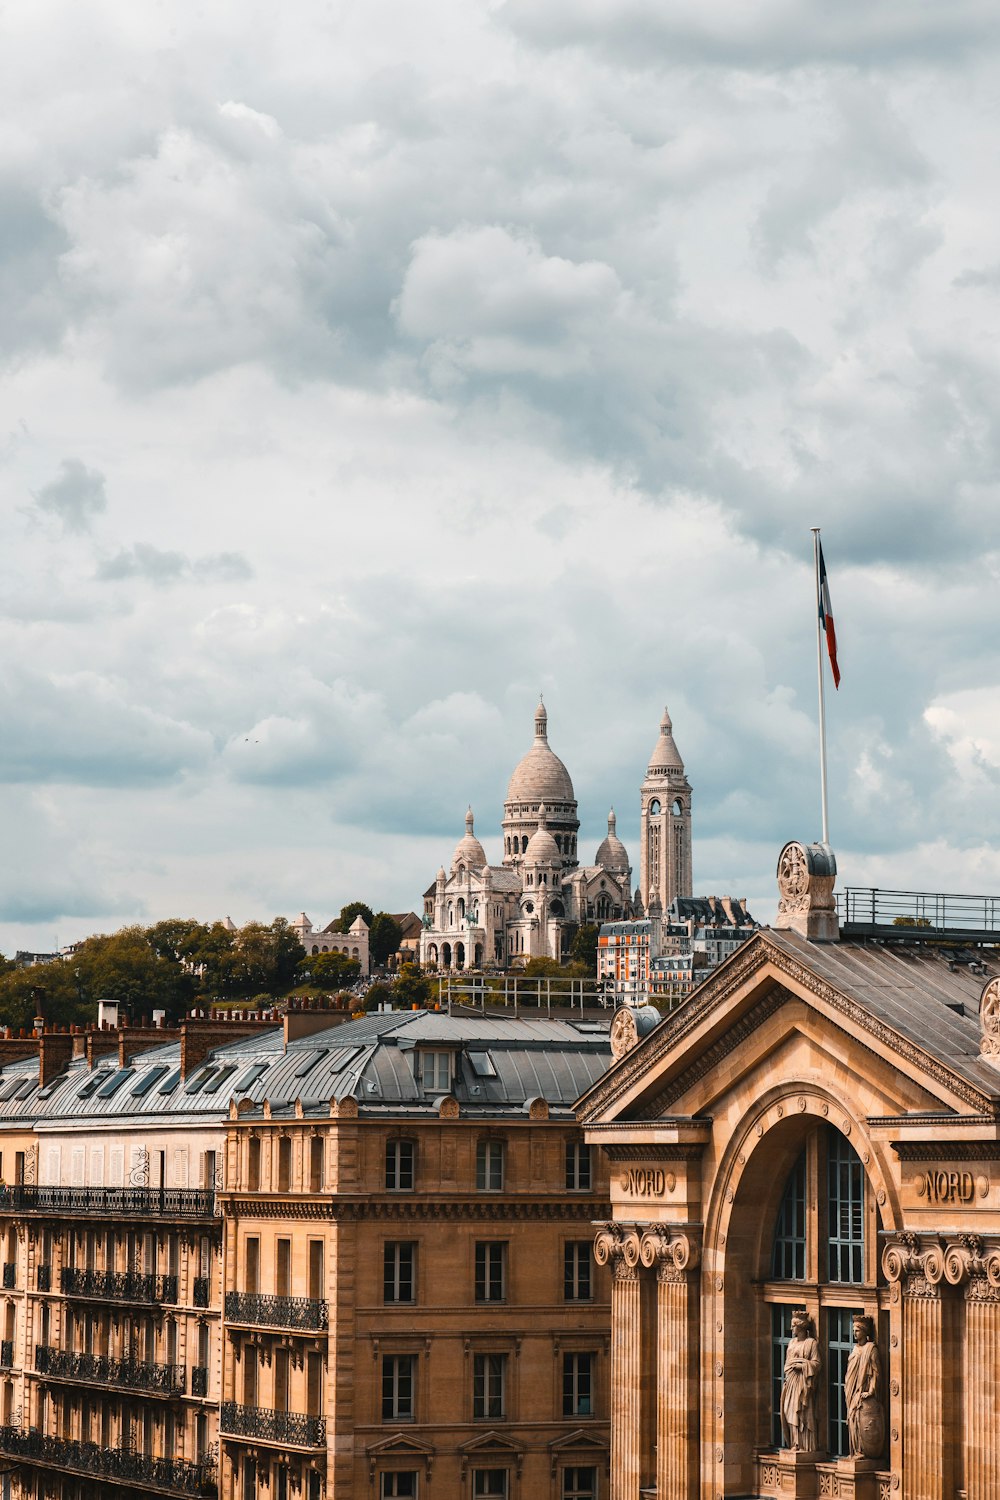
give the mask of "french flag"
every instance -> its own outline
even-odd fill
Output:
[[[837,657],[837,647],[834,620],[821,541],[819,547],[819,617],[820,627],[825,633],[832,674],[835,688],[839,689],[840,673]]]

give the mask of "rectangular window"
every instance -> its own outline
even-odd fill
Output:
[[[506,1417],[506,1393],[507,1355],[502,1353],[485,1353],[474,1355],[473,1418],[478,1419],[499,1419]]]
[[[591,1147],[583,1142],[567,1141],[565,1156],[565,1187],[570,1190],[590,1190],[592,1182],[591,1161]]]
[[[593,1379],[594,1357],[592,1353],[566,1353],[563,1357],[563,1416],[568,1417],[592,1416],[593,1412]]]
[[[418,1476],[417,1471],[408,1470],[384,1473],[380,1477],[379,1500],[417,1500],[418,1492]]]
[[[412,1191],[414,1186],[414,1160],[415,1156],[414,1141],[397,1139],[386,1141],[385,1170],[385,1185],[388,1190],[397,1191]]]
[[[778,1216],[772,1250],[772,1277],[782,1280],[805,1279],[806,1238],[805,1199],[806,1157],[803,1151],[788,1180]]]
[[[568,1467],[563,1472],[563,1479],[561,1493],[561,1500],[597,1500],[598,1495],[597,1484],[597,1469],[593,1467]]]
[[[448,1092],[451,1085],[451,1054],[447,1052],[425,1052],[420,1054],[421,1072],[421,1082],[425,1091],[436,1092]]]
[[[280,1297],[288,1297],[291,1293],[291,1240],[286,1238],[278,1238],[277,1243],[275,1288],[276,1294]]]
[[[862,1284],[864,1277],[864,1170],[860,1159],[846,1140],[837,1133],[830,1131],[828,1141],[828,1279],[832,1282]]]
[[[853,1346],[853,1318],[864,1314],[862,1309],[830,1308],[827,1313],[827,1331],[828,1345],[826,1366],[828,1377],[829,1453],[837,1457],[850,1456],[850,1447],[844,1390],[844,1381],[848,1362]]]
[[[504,1469],[478,1469],[473,1471],[473,1492],[474,1500],[505,1500],[508,1495],[508,1471]]]
[[[475,1249],[475,1300],[480,1303],[504,1301],[506,1297],[507,1243],[503,1241],[476,1242]]]
[[[244,1458],[242,1469],[242,1488],[244,1500],[252,1500],[256,1493],[257,1481],[256,1461],[252,1458]]]
[[[504,1145],[503,1141],[481,1140],[477,1143],[476,1179],[477,1191],[502,1191],[504,1186]]]
[[[415,1243],[389,1241],[384,1243],[384,1302],[388,1304],[413,1302],[415,1295]]]
[[[383,1421],[411,1421],[414,1414],[414,1390],[415,1356],[407,1355],[389,1355],[382,1358],[382,1398],[381,1409]]]
[[[590,1241],[566,1242],[564,1249],[564,1300],[569,1301],[589,1301],[592,1294],[591,1278],[592,1252],[592,1245]]]
[[[258,1237],[248,1237],[245,1243],[245,1290],[250,1293],[259,1292],[259,1269],[260,1261],[259,1257],[260,1245]]]

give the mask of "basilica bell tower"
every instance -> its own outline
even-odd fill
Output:
[[[660,724],[660,732],[641,790],[641,844],[639,889],[643,908],[648,912],[653,894],[657,896],[665,915],[676,896],[692,896],[691,823],[691,788],[672,734],[672,721],[666,708]]]

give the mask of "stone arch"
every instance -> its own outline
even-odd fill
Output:
[[[881,1232],[899,1228],[902,1220],[891,1172],[869,1137],[863,1116],[848,1109],[823,1088],[811,1083],[779,1085],[751,1104],[731,1136],[719,1166],[705,1218],[702,1293],[702,1340],[711,1357],[704,1361],[703,1418],[703,1451],[724,1452],[725,1471],[718,1491],[727,1494],[755,1494],[754,1450],[766,1441],[765,1407],[769,1413],[771,1392],[770,1341],[762,1322],[764,1306],[755,1289],[770,1277],[770,1253],[778,1212],[790,1174],[818,1126],[828,1126],[848,1140],[859,1158],[873,1196]],[[877,1238],[870,1250],[878,1267],[880,1251]],[[808,1304],[806,1293],[815,1283],[803,1282],[803,1306]]]

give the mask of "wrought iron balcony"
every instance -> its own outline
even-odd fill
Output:
[[[210,1304],[210,1282],[208,1277],[195,1277],[193,1284],[193,1303],[195,1307],[207,1308]]]
[[[208,1387],[208,1366],[193,1366],[191,1374],[191,1395],[203,1397],[207,1395]]]
[[[3,1264],[2,1273],[2,1284],[5,1289],[13,1289],[16,1285],[16,1263],[7,1262]]]
[[[326,1441],[326,1423],[323,1417],[236,1404],[230,1401],[221,1405],[220,1427],[224,1434],[303,1447],[324,1446]]]
[[[47,1292],[51,1290],[51,1265],[47,1263],[37,1265],[36,1270],[36,1287],[39,1292]]]
[[[175,1275],[160,1276],[135,1272],[120,1272],[64,1267],[60,1273],[61,1292],[69,1296],[116,1301],[126,1301],[152,1304],[177,1302],[177,1279]]]
[[[98,1476],[118,1485],[150,1488],[173,1494],[201,1496],[215,1494],[217,1485],[217,1470],[214,1462],[207,1460],[197,1462],[144,1455],[127,1448],[111,1449],[92,1443],[50,1436],[33,1429],[5,1425],[0,1427],[0,1453],[59,1470]]]
[[[182,1364],[157,1364],[74,1351],[64,1351],[52,1346],[35,1345],[35,1365],[38,1373],[56,1378],[121,1387],[127,1389],[169,1395],[183,1395],[186,1387],[186,1370]]]
[[[0,1187],[0,1209],[63,1216],[83,1215],[122,1218],[152,1218],[213,1220],[215,1216],[216,1198],[213,1189],[147,1188],[125,1187],[109,1188],[14,1184]]]
[[[0,1342],[0,1367],[5,1368],[12,1368],[14,1360],[14,1345],[13,1340],[4,1340]]]
[[[256,1293],[227,1292],[225,1298],[225,1313],[227,1321],[259,1326],[316,1331],[328,1327],[328,1309],[326,1301],[306,1298],[264,1295]]]

